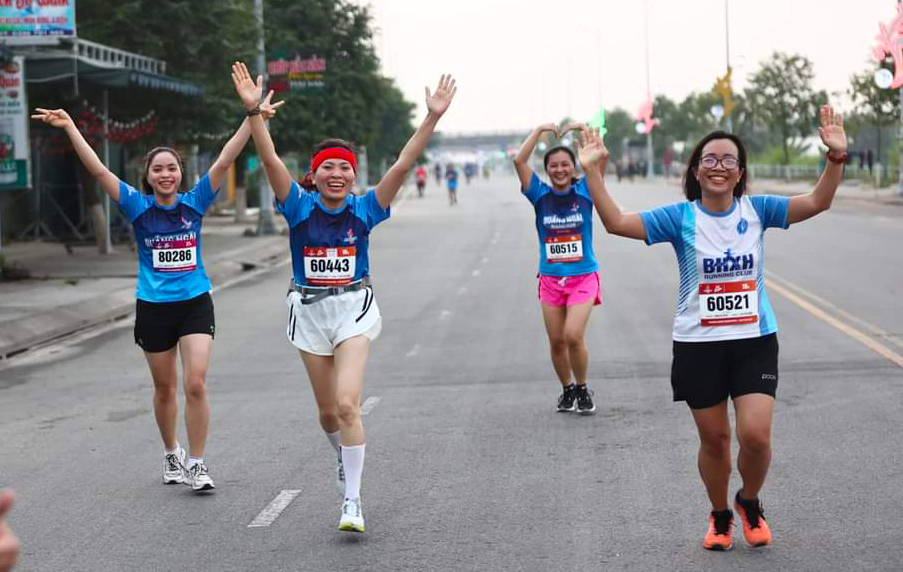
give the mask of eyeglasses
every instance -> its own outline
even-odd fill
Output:
[[[720,163],[723,168],[727,170],[732,170],[738,167],[739,163],[738,159],[728,154],[719,160],[715,155],[704,155],[699,162],[700,166],[709,169],[713,169]]]

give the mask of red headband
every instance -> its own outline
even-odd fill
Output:
[[[357,162],[355,154],[350,150],[340,147],[329,147],[318,152],[312,157],[310,171],[312,174],[316,171],[320,164],[329,159],[339,159],[348,161],[351,165],[356,174],[357,168]]]

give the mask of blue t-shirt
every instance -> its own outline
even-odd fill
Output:
[[[589,274],[598,270],[598,266],[593,249],[592,222],[593,204],[587,188],[586,179],[583,178],[564,192],[557,191],[533,173],[528,189],[522,189],[522,193],[533,204],[536,216],[535,222],[539,241],[539,273],[543,275],[556,276],[571,276]]]
[[[371,229],[390,216],[390,206],[384,209],[377,200],[375,189],[369,190],[364,196],[348,195],[343,205],[336,209],[331,209],[322,204],[320,192],[305,192],[294,180],[284,203],[276,202],[276,209],[283,214],[290,228],[290,245],[295,283],[304,286],[337,286],[352,283],[369,275],[369,260],[368,256],[369,236]]]
[[[640,214],[645,230],[647,244],[670,242],[675,250],[679,267],[680,280],[673,332],[673,340],[691,342],[740,339],[764,336],[778,331],[776,320],[766,292],[764,276],[764,235],[767,228],[788,228],[789,198],[778,196],[744,196],[735,199],[728,212],[710,212],[703,207],[701,201],[684,202],[657,208]]]
[[[139,264],[136,298],[150,302],[170,302],[187,300],[208,292],[211,286],[205,271],[201,254],[201,224],[203,216],[218,194],[211,187],[209,176],[205,175],[189,192],[177,195],[175,205],[163,206],[156,203],[153,195],[147,195],[120,180],[118,207],[134,228]]]

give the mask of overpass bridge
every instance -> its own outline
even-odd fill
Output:
[[[525,130],[523,131],[489,132],[463,133],[439,133],[430,148],[437,151],[458,152],[465,152],[470,151],[475,153],[480,152],[505,151],[511,147],[518,148],[530,132]]]

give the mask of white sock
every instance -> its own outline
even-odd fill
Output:
[[[189,457],[189,460],[187,468],[190,469],[196,465],[199,464],[203,463],[203,458],[193,457]]]
[[[341,446],[341,452],[345,475],[345,499],[351,499],[360,498],[361,477],[363,471],[365,451],[365,444],[354,446]]]
[[[333,433],[325,433],[327,438],[337,453],[341,454],[341,450],[340,441],[341,438],[340,431],[337,431]]]
[[[165,449],[166,454],[171,454],[171,453],[179,455],[178,454],[182,448],[178,441],[177,441],[175,445],[174,449],[170,450]]]

